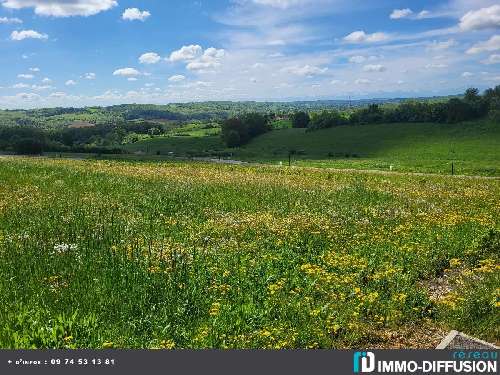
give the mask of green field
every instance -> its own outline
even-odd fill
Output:
[[[347,126],[308,132],[304,129],[288,129],[274,130],[255,139],[242,148],[226,150],[220,139],[213,137],[172,137],[156,138],[125,146],[128,151],[141,151],[152,154],[173,152],[178,156],[185,156],[195,154],[206,156],[223,151],[232,154],[234,159],[263,163],[288,163],[288,155],[290,151],[297,151],[293,157],[294,165],[339,168],[368,169],[389,170],[392,164],[394,171],[451,174],[451,163],[453,163],[456,174],[495,176],[500,176],[500,125],[485,121],[456,124],[392,124],[353,126]]]
[[[269,166],[230,166],[185,162],[151,163],[134,162],[0,158],[0,348],[261,348],[433,347],[441,337],[429,337],[429,333],[458,329],[492,341],[500,341],[499,328],[500,181],[495,179],[365,173]],[[430,290],[444,273],[450,287],[435,295]]]

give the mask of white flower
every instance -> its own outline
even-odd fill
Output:
[[[78,246],[75,244],[66,244],[62,243],[64,244],[58,244],[54,245],[54,252],[60,254],[62,254],[72,250],[77,250]]]

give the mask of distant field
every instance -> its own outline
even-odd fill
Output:
[[[448,329],[458,329],[492,341],[500,342],[499,321],[500,180],[438,176],[412,176],[255,166],[228,166],[203,163],[157,163],[16,158],[0,158],[0,334],[0,348],[269,348],[434,347]],[[432,285],[447,286],[435,292]]]
[[[425,172],[447,174],[451,173],[451,166],[453,162],[456,174],[500,176],[500,125],[482,121],[477,123],[447,124],[391,124],[356,126],[346,126],[311,132],[307,132],[303,129],[286,129],[275,130],[255,139],[249,144],[240,149],[226,150],[219,137],[193,137],[157,138],[126,146],[126,150],[135,151],[141,150],[149,154],[171,152],[184,156],[190,153],[209,153],[227,151],[233,153],[233,158],[248,161],[269,163],[288,162],[289,151],[298,151],[293,157],[295,165],[342,168],[389,170],[391,164],[395,171]]]

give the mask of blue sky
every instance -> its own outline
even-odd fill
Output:
[[[500,5],[498,1],[480,0],[403,1],[389,0],[368,1],[348,0],[171,0],[167,1],[95,0],[0,0],[0,108],[105,105],[124,103],[159,103],[213,100],[302,100],[444,95],[458,93],[471,86],[483,89],[500,84]]]

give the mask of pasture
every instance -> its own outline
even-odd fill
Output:
[[[455,124],[442,124],[420,123],[364,125],[352,126],[340,126],[324,130],[308,131],[304,129],[279,128],[253,139],[250,143],[239,148],[226,149],[218,137],[159,137],[124,146],[125,150],[132,152],[139,151],[150,154],[174,152],[178,156],[208,156],[223,152],[235,159],[252,162],[276,164],[280,162],[288,164],[289,153],[292,152],[293,165],[348,169],[373,169],[389,171],[391,164],[394,171],[451,174],[452,162],[455,174],[493,176],[500,176],[500,126],[492,122],[482,120]]]
[[[143,162],[2,158],[0,168],[0,348],[286,348],[431,347],[436,339],[425,340],[429,332],[459,329],[499,342],[499,277],[500,181],[496,179],[380,174],[269,166],[246,167],[182,162],[147,163]],[[429,286],[444,275],[450,275],[448,289],[433,296]],[[420,341],[412,342],[412,336],[420,336]]]

